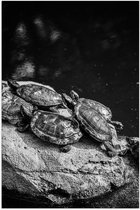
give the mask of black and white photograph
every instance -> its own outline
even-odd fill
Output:
[[[139,1],[1,1],[1,30],[1,47],[2,60],[1,81],[1,175],[2,184],[1,188],[2,208],[124,208],[139,208]]]

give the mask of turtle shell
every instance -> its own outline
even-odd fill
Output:
[[[83,104],[87,105],[92,108],[99,112],[106,120],[111,120],[112,116],[112,112],[111,112],[110,108],[96,101],[90,99],[80,98],[79,101],[79,103],[83,103]]]
[[[40,85],[30,84],[26,85],[23,85],[17,88],[17,95],[19,96],[28,102],[29,102],[37,106],[39,106],[44,107],[57,105],[62,104],[62,100],[61,95],[51,89],[48,88]]]
[[[99,141],[107,141],[112,139],[112,134],[111,129],[109,125],[103,116],[98,112],[94,109],[85,104],[78,103],[75,107],[75,113],[77,117],[77,118],[84,128],[90,135],[91,136]]]
[[[73,119],[73,120],[68,119],[63,116],[53,113],[41,111],[36,111],[31,121],[31,129],[35,135],[39,137],[41,139],[54,144],[61,145],[65,145],[74,143],[79,141],[79,140],[82,136],[82,135],[79,129],[79,125],[77,121]]]
[[[10,92],[12,91],[4,91],[2,94],[2,119],[7,121],[11,124],[15,125],[23,120],[23,116],[22,116],[20,111],[21,105],[26,106],[28,109],[33,110],[33,106],[21,98],[17,96],[12,93]]]
[[[73,117],[73,112],[68,108],[64,107],[60,107],[54,106],[56,107],[50,107],[50,111],[51,111],[58,114],[70,119],[74,118]]]

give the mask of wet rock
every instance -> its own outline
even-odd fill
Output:
[[[135,137],[126,137],[126,139],[129,144],[130,151],[134,158],[138,160],[139,160],[139,138]]]
[[[99,197],[109,192],[111,193],[114,188],[118,188],[134,181],[134,170],[132,166],[130,166],[128,161],[124,161],[124,158],[120,157],[116,157],[110,158],[94,142],[83,139],[79,142],[71,146],[71,150],[66,153],[62,153],[57,146],[43,142],[32,134],[30,133],[21,133],[17,132],[15,127],[8,124],[3,123],[2,130],[2,161],[3,165],[2,172],[2,183],[5,188],[9,190],[14,190],[23,195],[27,195],[33,199],[42,198],[43,202],[48,200],[54,204],[60,205],[83,199],[89,199]]]

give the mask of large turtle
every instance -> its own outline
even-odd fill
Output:
[[[112,116],[112,113],[109,107],[106,106],[101,103],[98,102],[94,100],[83,98],[79,98],[79,96],[76,92],[72,90],[70,93],[71,97],[72,98],[74,103],[78,103],[77,102],[81,104],[84,104],[94,109],[102,115],[107,121],[108,122],[111,124],[113,124],[116,128],[121,130],[122,128],[123,130],[123,124],[121,122],[117,121],[113,121],[111,120]],[[65,93],[61,94],[63,95],[65,99],[67,99],[68,102],[69,100],[71,104],[71,100]]]
[[[8,83],[14,93],[15,93],[20,97],[27,101],[28,102],[41,108],[41,109],[45,109],[52,106],[57,106],[63,103],[61,95],[57,93],[54,89],[46,87],[40,84],[34,84],[30,83],[25,85],[20,85],[14,80],[10,80],[12,79],[8,80]]]
[[[34,109],[33,108],[32,104],[31,104],[27,102],[21,98],[15,95],[9,90],[6,90],[2,92],[2,119],[9,122],[10,124],[17,125],[23,121],[23,116],[21,114],[21,110],[20,112],[21,105],[28,107],[28,108],[30,111]]]
[[[113,138],[117,138],[117,134],[115,128],[111,123],[112,123],[111,118],[111,113],[110,109],[99,103],[91,100],[89,99],[79,99],[78,94],[73,91],[71,91],[71,97],[70,97],[64,93],[62,95],[64,100],[68,102],[69,104],[73,105],[75,114],[77,119],[80,123],[84,129],[90,136],[99,141],[102,142],[108,151],[108,154],[112,156],[116,155],[119,153],[114,146],[113,147],[112,140]],[[122,128],[122,123],[117,122],[116,124],[121,126]]]
[[[38,137],[43,140],[54,144],[61,145],[69,145],[78,142],[79,140],[82,136],[82,134],[79,128],[79,123],[73,118],[74,119],[69,119],[61,115],[47,111],[36,110],[31,112],[27,107],[23,106],[21,106],[21,111],[22,115],[26,116],[27,119],[26,124],[21,124],[21,126],[17,129],[21,132],[25,131],[30,125],[30,127],[31,131]]]

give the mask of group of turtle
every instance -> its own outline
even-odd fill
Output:
[[[118,150],[113,146],[112,141],[115,137],[117,140],[117,134],[116,129],[122,129],[123,127],[122,123],[117,121],[111,121],[112,113],[110,109],[104,105],[96,101],[89,99],[83,98],[79,98],[78,94],[72,90],[69,97],[66,93],[58,94],[53,88],[37,83],[28,82],[28,83],[21,85],[17,81],[13,80],[8,80],[7,83],[2,83],[2,119],[7,121],[11,124],[16,125],[18,131],[22,132],[29,128],[36,136],[45,141],[55,144],[60,145],[61,151],[66,152],[70,151],[70,145],[76,143],[83,135],[83,130],[95,140],[102,142],[104,145],[108,154],[112,156],[119,154]]]

